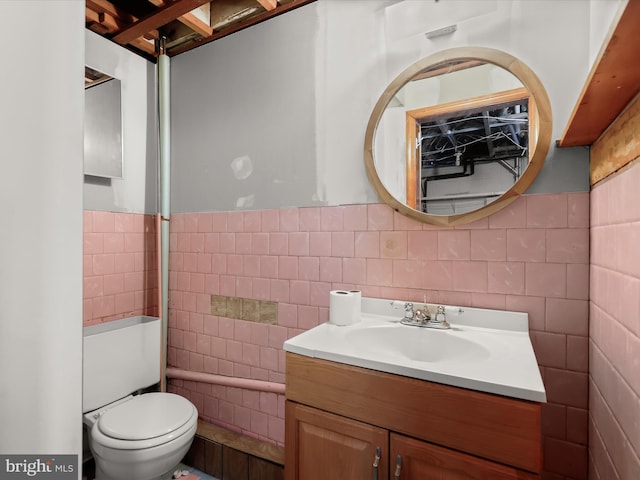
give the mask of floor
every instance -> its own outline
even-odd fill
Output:
[[[179,470],[188,473],[179,477],[179,480],[220,480],[217,478],[209,475],[197,469],[188,466],[181,463],[176,469],[177,472]],[[87,464],[83,466],[85,471],[84,470],[82,480],[94,480],[93,462],[87,462]]]
[[[199,470],[192,467],[187,466],[183,464],[180,464],[177,470],[180,469],[184,472],[188,470],[189,474],[179,477],[180,480],[196,480],[197,477],[201,480],[220,480],[217,478],[209,475]]]

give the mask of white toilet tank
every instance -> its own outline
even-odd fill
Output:
[[[160,382],[160,358],[161,328],[159,318],[144,316],[138,316],[86,327],[83,330],[83,413],[94,410],[126,396],[139,389],[148,387]]]

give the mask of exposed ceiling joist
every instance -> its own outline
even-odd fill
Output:
[[[104,31],[105,33],[109,33],[114,32],[119,30],[122,26],[115,17],[110,14],[106,12],[100,11],[96,11],[86,6],[85,12],[86,22],[95,24],[100,26],[100,30]]]
[[[274,10],[277,6],[277,0],[257,0],[262,6],[265,10],[269,11]]]
[[[243,29],[270,19],[274,17],[307,4],[312,3],[317,0],[280,0],[276,9],[269,11],[258,11],[234,21],[218,22],[219,28],[214,28],[214,32],[211,36],[198,40],[197,43],[189,42],[174,47],[170,55],[176,55],[189,50],[195,47],[218,39]],[[211,21],[213,25],[217,18],[224,18],[224,12],[220,12],[222,1],[218,1],[212,2]],[[223,0],[241,7],[242,5],[245,10],[247,0]],[[231,11],[227,11],[227,20],[233,15],[237,16],[243,10],[236,10],[235,14]]]
[[[120,9],[107,0],[86,0],[85,14],[87,23],[92,22],[94,24],[89,27],[98,34],[111,34],[119,31],[126,27],[133,22],[137,21],[136,17]],[[142,37],[133,38],[130,43],[137,48],[148,54],[153,55],[155,48],[153,42],[147,41],[157,39],[159,35],[157,30],[152,29]]]
[[[136,38],[143,35],[152,30],[156,29],[165,25],[169,22],[197,8],[202,5],[210,2],[210,0],[177,0],[172,3],[166,4],[150,15],[132,24],[113,37],[113,39],[116,43],[123,44],[129,43]]]
[[[135,47],[141,50],[150,55],[154,55],[156,50],[154,42],[140,37],[131,41],[130,44]]]
[[[316,0],[112,0],[86,0],[85,19],[87,28],[151,60],[158,56],[155,40],[162,36],[167,39],[165,46],[168,55],[173,56],[269,19],[306,4],[311,3]]]
[[[136,17],[120,9],[107,0],[86,0],[86,8],[94,11],[100,13],[105,13],[110,15],[120,20],[125,24],[129,24],[136,21],[138,19]]]
[[[214,32],[209,23],[206,23],[199,18],[192,12],[189,12],[176,18],[177,20],[193,30],[197,33],[204,37],[211,35]],[[149,0],[149,2],[158,7],[164,6],[166,2],[163,0]]]
[[[211,24],[214,28],[214,30],[219,29],[227,25],[231,25],[260,11],[263,11],[263,8],[257,0],[222,0],[211,3]]]

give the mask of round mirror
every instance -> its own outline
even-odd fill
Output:
[[[365,163],[368,176],[379,196],[388,204],[401,213],[430,224],[451,226],[471,222],[490,215],[512,202],[530,186],[543,164],[549,148],[552,127],[550,103],[545,90],[537,76],[522,62],[510,55],[494,49],[465,47],[446,50],[430,56],[409,67],[391,82],[374,107],[365,135]]]

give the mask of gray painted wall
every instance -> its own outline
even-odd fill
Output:
[[[85,64],[120,80],[122,93],[123,159],[122,165],[123,169],[122,178],[106,178],[85,176],[83,197],[85,210],[95,210],[155,214],[158,208],[157,193],[157,111],[156,88],[156,69],[154,64],[89,30],[85,30],[86,47]]]
[[[270,21],[172,58],[172,211],[185,212],[379,202],[364,172],[363,149],[365,128],[376,99],[394,77],[415,61],[439,50],[460,46],[477,45],[504,50],[525,62],[538,74],[550,97],[553,113],[553,140],[561,136],[590,69],[594,38],[599,38],[613,15],[604,16],[599,24],[589,8],[603,9],[603,1],[541,0],[459,0],[455,2],[320,0]],[[553,145],[540,175],[528,192],[545,193],[588,190],[588,149],[557,150]],[[430,40],[423,33],[455,22],[459,28],[454,34]],[[608,12],[620,2],[611,0]]]
[[[316,147],[315,94],[315,38],[317,28],[314,7],[295,10],[279,17],[172,58],[171,72],[172,212],[272,208],[313,204],[316,184],[314,160]]]

